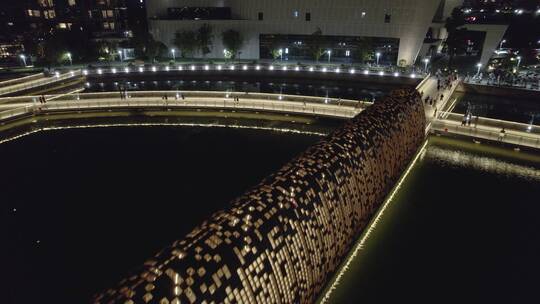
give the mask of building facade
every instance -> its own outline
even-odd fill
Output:
[[[300,1],[277,0],[273,1],[257,0],[160,0],[147,3],[147,14],[149,18],[149,28],[155,39],[159,40],[171,47],[175,32],[183,30],[195,30],[206,22],[214,28],[214,41],[212,51],[208,56],[217,58],[222,57],[224,48],[221,41],[221,32],[230,29],[240,32],[244,39],[244,43],[237,57],[248,59],[270,58],[272,46],[282,50],[282,56],[290,60],[309,59],[307,45],[314,32],[321,32],[320,44],[327,52],[319,60],[345,61],[357,61],[366,55],[364,50],[367,46],[372,49],[371,55],[379,53],[381,62],[405,65],[413,64],[419,53],[426,33],[431,23],[438,6],[438,1],[428,0],[338,0],[330,1],[322,0]]]
[[[463,0],[340,0],[328,1],[324,0],[300,1],[277,0],[273,1],[255,0],[159,0],[147,3],[147,13],[149,20],[149,29],[154,38],[174,49],[173,40],[177,31],[196,30],[205,23],[211,25],[214,30],[213,48],[208,57],[223,58],[225,49],[221,39],[221,32],[232,29],[241,33],[244,43],[237,56],[242,59],[276,59],[296,61],[315,59],[312,47],[316,38],[316,45],[325,51],[318,60],[345,63],[375,61],[386,64],[410,65],[420,58],[429,57],[431,44],[425,44],[426,32],[431,31],[438,41],[437,53],[441,51],[441,46],[446,36],[444,29],[444,21],[451,13],[453,9],[463,5]],[[481,62],[487,62],[506,30],[506,26],[492,26],[484,24],[480,26],[470,25],[475,30],[487,32],[485,42],[482,46]]]

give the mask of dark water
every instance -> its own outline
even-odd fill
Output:
[[[181,90],[224,91],[249,92],[254,92],[297,95],[317,96],[335,98],[353,99],[358,100],[358,99],[370,101],[375,100],[387,94],[393,87],[369,86],[364,83],[356,85],[350,84],[335,84],[331,83],[323,84],[309,84],[297,82],[285,81],[259,81],[205,80],[186,78],[188,79],[154,80],[143,80],[135,81],[121,80],[100,82],[89,82],[86,86],[86,92],[118,91],[120,86],[126,87],[130,90]]]
[[[2,303],[86,303],[94,293],[112,285],[163,247],[184,236],[197,224],[212,213],[224,207],[233,199],[317,141],[321,137],[264,131],[215,128],[177,127],[117,127],[47,131],[31,135],[0,145],[2,198],[0,225],[2,250],[5,254],[2,279],[3,283]]]
[[[435,138],[405,181],[374,231],[344,277],[328,303],[538,303],[538,285],[540,278],[540,157],[512,151],[503,152],[496,149],[461,142]]]
[[[473,116],[479,116],[497,119],[526,123],[540,124],[540,100],[532,98],[514,97],[495,96],[465,93],[456,93],[451,98],[458,98],[458,102],[453,112],[464,114],[469,108]],[[533,122],[533,117],[535,117]]]

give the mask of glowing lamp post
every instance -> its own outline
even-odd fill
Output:
[[[119,51],[117,52],[119,56],[120,61],[123,62],[122,50],[121,52],[121,50],[117,50]]]
[[[174,62],[176,57],[175,56],[175,51],[176,53],[175,49],[171,49],[172,56],[173,58],[173,60]]]
[[[25,67],[27,66],[26,57],[24,54],[21,54],[19,57],[21,58]]]
[[[423,60],[425,64],[425,71],[427,74],[427,68],[429,63],[429,59],[427,58],[426,58]]]
[[[279,49],[278,54],[279,52],[280,58],[280,60],[283,61],[283,49]]]
[[[519,70],[521,61],[521,56],[517,56],[518,63],[517,64],[516,70]]]
[[[73,61],[72,63],[72,57],[71,53],[67,52],[69,53],[66,53],[66,55],[69,61],[70,61],[70,65],[72,65]]]
[[[379,64],[379,62],[381,54],[382,53],[378,52],[376,54],[376,61],[377,67]]]
[[[481,70],[482,65],[483,64],[479,63],[476,65],[478,69],[477,71],[477,75],[479,75]]]
[[[506,40],[505,39],[501,41],[500,44],[499,49],[502,49],[504,43],[506,43]]]
[[[329,64],[331,60],[331,55],[332,51],[331,50],[327,50],[328,56],[328,60]]]

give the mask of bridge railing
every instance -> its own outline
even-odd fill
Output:
[[[436,120],[433,124],[433,128],[445,132],[450,132],[456,134],[465,135],[471,137],[481,138],[524,146],[540,148],[540,137],[533,134],[527,135],[523,132],[519,133],[506,132],[502,138],[500,131],[478,127],[476,128],[459,125],[445,120]]]
[[[369,104],[365,103],[360,106],[359,101],[352,105],[350,99],[347,103],[327,102],[325,98],[291,96],[289,101],[288,95],[253,93],[243,95],[246,93],[237,93],[244,96],[238,100],[234,100],[234,93],[229,93],[229,97],[224,96],[223,92],[196,92],[192,91],[183,93],[185,99],[175,96],[171,99],[171,91],[156,91],[154,92],[137,92],[124,99],[120,99],[120,93],[105,93],[75,94],[67,96],[63,96],[57,100],[48,102],[44,104],[32,102],[12,105],[14,108],[0,112],[0,121],[5,121],[27,115],[37,115],[48,112],[69,111],[86,111],[110,109],[148,108],[171,109],[175,108],[245,110],[275,112],[344,118],[349,118],[353,117]],[[169,99],[164,99],[165,94],[169,95]]]
[[[386,76],[416,78],[422,78],[426,75],[414,71],[400,72],[394,67],[389,68],[383,67],[372,68],[348,66],[334,66],[311,64],[288,64],[282,63],[240,64],[236,63],[224,64],[183,64],[179,63],[174,65],[160,65],[160,64],[140,66],[109,67],[86,69],[82,71],[83,75],[121,75],[164,72],[171,72],[220,71],[248,71],[291,72],[320,73],[354,75],[367,75]]]
[[[526,132],[532,134],[540,135],[540,126],[538,125],[529,124],[521,123],[489,118],[483,117],[479,117],[476,123],[476,116],[471,116],[470,118],[472,127],[476,124],[485,127],[495,128],[499,130],[503,129],[508,130],[513,130],[521,132]],[[444,112],[440,114],[440,117],[444,117],[445,120],[459,123],[463,122],[464,114]]]
[[[302,103],[317,103],[336,104],[360,108],[363,108],[372,104],[372,102],[367,102],[359,100],[319,97],[266,93],[210,91],[128,91],[127,94],[130,98],[145,98],[164,97],[165,95],[170,99],[179,99],[196,97],[208,97],[220,99],[224,99],[238,97],[239,99],[278,100],[290,101]],[[60,95],[44,95],[47,100],[52,99],[59,101],[78,101],[91,99],[118,98],[123,94],[118,91],[116,92],[77,93]],[[38,101],[39,96],[22,96],[20,97],[10,97],[0,98],[0,104],[6,105],[12,103],[30,103]]]
[[[42,73],[38,73],[36,74],[30,75],[13,79],[2,81],[0,83],[0,88],[9,86],[21,83],[35,80],[40,79],[44,77],[44,74]]]
[[[76,77],[80,76],[82,72],[79,70],[75,71],[71,71],[63,74],[57,74],[53,76],[27,82],[25,82],[5,87],[0,88],[0,96],[22,91],[38,87],[57,82]]]

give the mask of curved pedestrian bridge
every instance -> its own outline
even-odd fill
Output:
[[[32,96],[5,98],[0,99],[0,121],[4,122],[28,116],[59,112],[105,111],[137,109],[158,110],[184,110],[188,109],[242,111],[257,112],[269,112],[283,114],[293,114],[328,117],[342,119],[348,119],[355,116],[371,103],[357,101],[304,96],[259,93],[191,91],[187,92],[165,91],[121,92],[54,95],[45,96],[45,102],[41,101],[40,97]]]

